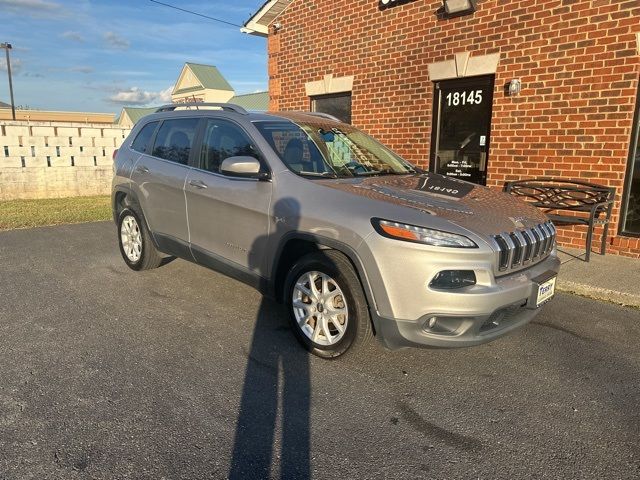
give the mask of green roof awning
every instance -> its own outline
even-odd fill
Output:
[[[265,111],[269,109],[269,92],[258,92],[256,93],[247,94],[241,95],[237,95],[231,98],[228,103],[236,104],[248,110]]]
[[[124,107],[124,110],[134,125],[142,118],[147,115],[154,113],[158,107],[145,108],[133,107]]]

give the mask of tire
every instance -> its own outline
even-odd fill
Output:
[[[326,250],[306,255],[298,260],[289,271],[285,284],[285,303],[287,307],[292,328],[297,338],[306,349],[315,355],[327,359],[336,358],[351,350],[355,350],[368,343],[373,335],[368,305],[357,274],[351,263],[345,255],[335,250]],[[310,288],[312,278],[316,289]]]
[[[144,220],[141,213],[138,213],[136,207],[130,206],[121,211],[118,217],[118,241],[121,254],[126,264],[132,269],[138,271],[153,269],[158,267],[162,261],[162,257],[154,245]]]

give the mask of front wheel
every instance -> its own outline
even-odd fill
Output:
[[[367,302],[358,277],[351,263],[342,253],[332,250],[327,250],[305,255],[290,269],[286,283],[286,301],[292,325],[297,338],[308,351],[322,358],[334,358],[343,354],[353,347],[367,343],[372,336],[372,331]]]

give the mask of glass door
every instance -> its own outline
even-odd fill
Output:
[[[444,175],[484,185],[486,185],[488,156],[490,138],[494,77],[490,76],[442,81],[435,84],[433,127],[431,147],[431,171]]]

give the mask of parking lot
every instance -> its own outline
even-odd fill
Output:
[[[281,308],[240,283],[179,259],[146,273],[131,272],[120,258],[113,223],[97,223],[0,232],[0,479],[97,478],[315,478],[639,478],[640,467],[640,310],[615,306],[561,293],[531,325],[499,341],[474,349],[386,351],[377,344],[336,362],[310,357],[296,344]]]

